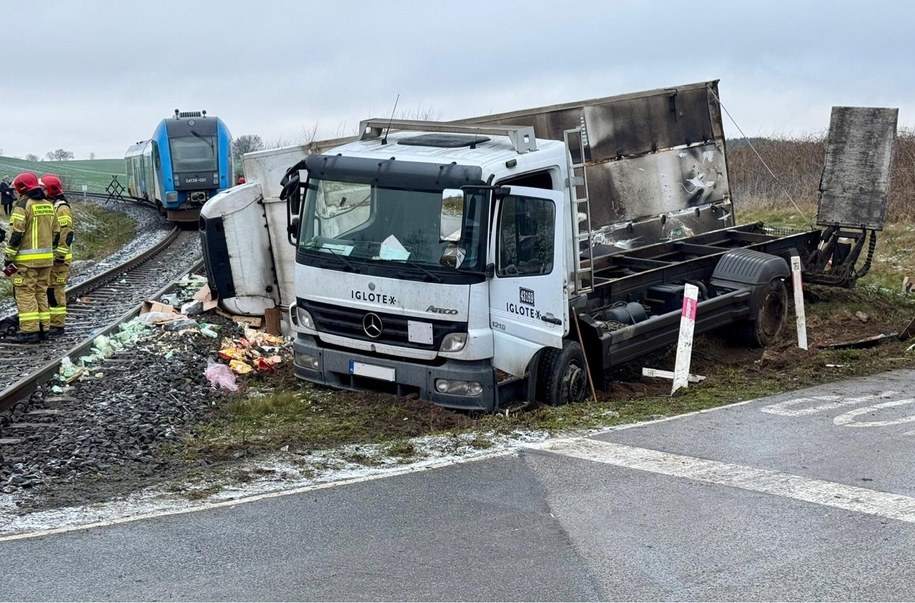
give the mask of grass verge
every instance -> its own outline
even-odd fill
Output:
[[[915,300],[872,286],[851,290],[811,287],[807,290],[808,337],[812,345],[807,352],[796,347],[793,323],[783,330],[775,344],[763,350],[733,345],[723,336],[708,333],[695,340],[691,372],[706,376],[706,381],[670,396],[670,381],[641,377],[641,367],[672,368],[675,351],[668,350],[619,369],[607,391],[599,392],[597,399],[567,406],[526,409],[507,416],[451,411],[420,401],[334,390],[295,381],[288,361],[279,373],[247,382],[247,393],[230,396],[218,409],[214,418],[183,443],[183,453],[194,458],[218,462],[279,452],[303,455],[330,449],[329,457],[367,466],[393,462],[409,462],[423,455],[416,439],[426,436],[460,437],[460,446],[483,450],[493,446],[496,438],[522,433],[561,434],[673,416],[852,377],[903,368],[915,369],[915,352],[906,350],[912,342],[889,340],[868,349],[835,349],[828,346],[847,338],[898,331],[915,316]]]

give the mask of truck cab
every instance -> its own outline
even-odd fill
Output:
[[[535,140],[531,129],[502,126],[446,128],[430,124],[429,128],[372,136],[304,159],[307,181],[295,224],[296,300],[291,312],[295,332],[295,372],[302,379],[342,388],[414,395],[446,407],[491,410],[499,403],[500,390],[520,382],[543,347],[560,348],[568,329],[568,287],[573,269],[568,242],[574,239],[571,203],[567,190],[568,162],[566,146],[559,141]]]

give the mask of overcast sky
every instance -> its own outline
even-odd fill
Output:
[[[907,0],[836,1],[768,0],[617,0],[315,1],[295,0],[4,0],[0,5],[0,59],[7,69],[0,101],[0,154],[8,156],[43,155],[60,148],[74,152],[77,159],[122,157],[129,145],[149,137],[159,120],[180,110],[205,110],[224,119],[233,135],[258,134],[266,143],[302,143],[316,127],[318,139],[351,135],[362,118],[389,116],[399,94],[398,116],[450,119],[718,79],[722,103],[736,123],[724,116],[727,137],[763,135],[802,136],[826,132],[832,105],[899,107],[899,126],[915,127],[915,3]]]

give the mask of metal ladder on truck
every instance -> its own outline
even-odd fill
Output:
[[[574,266],[574,295],[592,292],[594,288],[594,275],[592,229],[587,177],[585,166],[585,149],[587,141],[583,122],[580,128],[564,130],[563,134],[566,147],[569,151],[568,178],[568,187],[571,193],[573,217],[573,235],[577,240],[577,256]]]

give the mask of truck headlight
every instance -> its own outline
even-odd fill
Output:
[[[314,321],[310,313],[306,310],[300,307],[296,306],[295,311],[295,321],[298,326],[305,329],[315,330],[315,326]]]
[[[318,371],[318,357],[302,353],[296,352],[294,356],[294,362],[296,366],[315,371]]]
[[[474,381],[470,381],[443,379],[435,379],[435,388],[439,393],[474,397],[481,395],[483,388],[481,383]]]
[[[459,352],[465,347],[467,340],[467,333],[451,333],[445,336],[440,347],[440,352]]]

